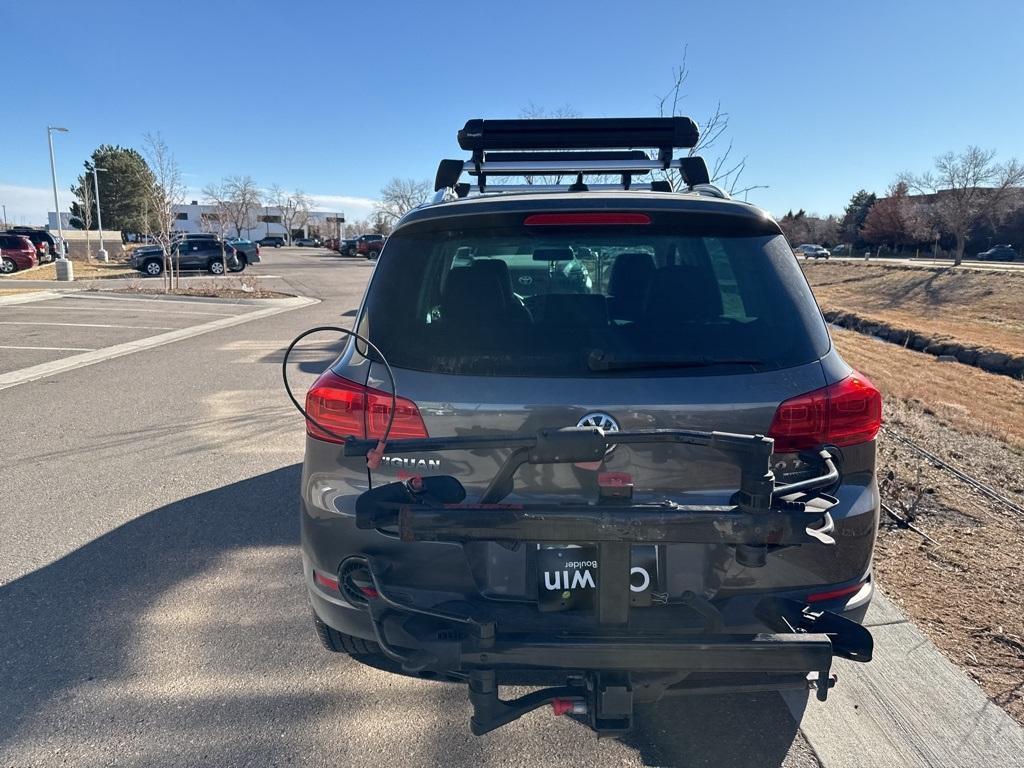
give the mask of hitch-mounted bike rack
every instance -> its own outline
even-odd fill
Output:
[[[346,456],[458,450],[513,449],[478,500],[466,503],[466,491],[454,476],[428,476],[377,486],[363,493],[356,502],[356,526],[363,529],[396,529],[402,541],[594,544],[600,561],[593,625],[585,631],[545,633],[503,626],[485,597],[454,610],[397,599],[386,582],[387,560],[366,558],[376,597],[367,604],[381,650],[410,670],[460,671],[469,680],[473,733],[483,734],[549,702],[557,711],[588,715],[591,726],[601,734],[628,731],[637,694],[630,674],[664,673],[663,692],[682,693],[812,686],[822,701],[835,681],[830,672],[833,655],[861,662],[870,660],[873,642],[868,630],[847,618],[788,599],[764,598],[754,613],[773,633],[731,634],[723,630],[719,610],[706,598],[688,592],[658,611],[687,611],[703,623],[699,632],[672,624],[655,630],[631,626],[630,573],[632,547],[636,544],[704,543],[734,546],[738,561],[751,568],[765,565],[768,551],[791,546],[832,546],[830,509],[837,501],[825,493],[840,482],[836,453],[826,449],[809,458],[821,465],[820,475],[778,486],[771,468],[773,441],[765,436],[667,429],[605,433],[597,427],[546,429],[534,435],[434,438],[387,441],[349,439],[342,448]],[[670,501],[633,503],[631,486],[601,487],[596,501],[525,504],[503,502],[513,492],[515,473],[525,464],[585,463],[601,461],[610,445],[667,444],[701,446],[728,456],[740,469],[739,487],[728,505],[685,505]],[[499,670],[563,670],[572,684],[544,689],[508,702],[498,698]],[[685,678],[692,672],[768,677],[761,682],[692,684]],[[404,635],[417,650],[407,652],[389,637]]]

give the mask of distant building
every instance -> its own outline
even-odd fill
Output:
[[[219,231],[216,206],[192,201],[190,204],[175,206],[175,231],[186,233],[210,231]],[[344,212],[315,211],[310,213],[309,220],[301,227],[295,228],[291,234],[293,238],[314,236],[327,237],[342,237],[344,232]],[[251,221],[242,230],[241,237],[254,240],[269,235],[286,235],[280,208],[273,206],[262,206],[255,211]]]
[[[181,233],[220,232],[216,206],[192,201],[188,204],[175,206],[174,231]],[[344,236],[344,212],[313,211],[304,226],[295,228],[292,233],[293,238],[317,236],[325,238]],[[267,235],[286,235],[280,208],[273,206],[262,206],[255,211],[251,221],[242,229],[241,236],[254,241]],[[66,230],[74,229],[70,223],[71,213],[61,211],[61,225]],[[57,227],[57,215],[53,212],[48,212],[48,229],[56,231]],[[232,227],[229,235],[235,234]]]

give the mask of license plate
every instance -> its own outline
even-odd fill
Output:
[[[538,549],[537,565],[538,585],[538,606],[541,611],[558,611],[593,608],[600,576],[598,547],[591,545],[550,546],[540,545]],[[654,602],[664,602],[666,597],[659,590],[658,548],[654,545],[637,545],[632,547],[630,582],[631,605],[635,607],[649,606]]]

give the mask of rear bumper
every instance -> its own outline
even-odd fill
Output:
[[[589,711],[596,730],[616,730],[631,723],[634,694],[690,693],[811,687],[823,702],[836,679],[830,672],[835,655],[861,662],[870,661],[874,645],[869,630],[846,618],[824,610],[812,610],[799,602],[771,597],[762,598],[754,608],[754,615],[769,628],[769,632],[740,632],[722,626],[722,616],[710,602],[692,594],[688,603],[630,612],[638,618],[621,627],[609,627],[598,611],[597,617],[578,617],[577,627],[565,630],[546,618],[538,622],[520,607],[497,607],[393,591],[380,575],[388,571],[388,561],[372,558],[364,561],[373,586],[362,610],[382,651],[406,671],[460,675],[469,680],[474,733],[486,733],[548,700],[564,696],[588,701],[583,711]],[[549,682],[551,674],[560,677],[566,685],[510,703],[497,700],[498,675],[515,674],[521,684]],[[681,620],[690,609],[690,621]]]
[[[375,633],[369,612],[347,602],[338,591],[327,591],[313,580],[313,566],[305,556],[303,562],[304,579],[313,611],[325,623],[340,632],[367,640],[375,640]],[[723,618],[723,630],[732,634],[754,634],[770,632],[770,628],[757,618],[755,611],[757,604],[767,596],[802,602],[806,600],[809,589],[790,589],[739,595],[713,601]],[[852,595],[814,603],[814,608],[825,610],[862,624],[875,592],[873,581],[869,574],[861,583],[860,589]],[[571,628],[576,624],[571,614],[537,614],[553,632]],[[400,590],[403,595],[417,602],[428,599],[428,594],[438,594],[424,589],[423,594],[404,586]],[[515,612],[510,612],[507,619],[522,624]],[[823,591],[830,587],[815,587],[813,591]],[[664,609],[655,607],[644,610],[652,612]],[[531,612],[537,611],[532,605],[527,605]],[[834,586],[838,587],[851,586],[847,583]]]

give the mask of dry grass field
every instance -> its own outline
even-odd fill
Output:
[[[915,330],[932,337],[954,339],[965,344],[981,346],[1013,355],[1024,355],[1024,272],[1001,272],[946,268],[904,267],[874,263],[846,262],[802,262],[804,271],[822,308],[828,310],[845,310],[861,317]]]
[[[111,278],[117,277],[138,276],[138,272],[124,263],[112,261],[108,263],[79,261],[75,260],[73,264],[74,276],[76,280]],[[35,269],[16,272],[0,279],[0,285],[4,285],[7,280],[56,280],[56,267],[54,263],[48,263]]]
[[[925,414],[935,416],[964,434],[992,436],[1024,452],[1024,382],[1005,376],[988,373],[974,367],[954,362],[941,362],[933,355],[917,352],[849,330],[831,328],[831,334],[844,359],[870,378],[888,398],[897,398],[918,405]]]

